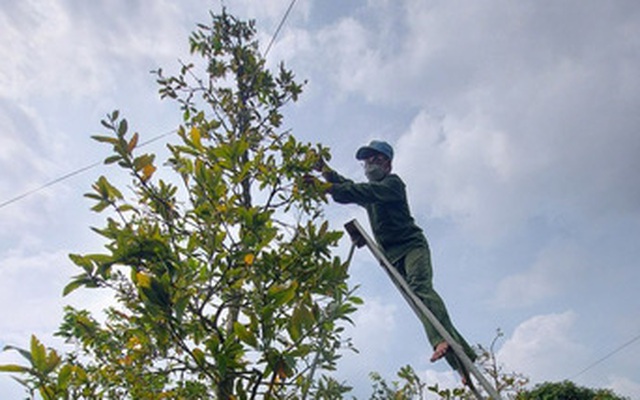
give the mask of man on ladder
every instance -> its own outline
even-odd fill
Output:
[[[366,209],[375,239],[387,258],[405,280],[412,291],[434,315],[453,339],[459,344],[472,362],[476,359],[476,354],[452,324],[444,303],[432,286],[432,268],[428,243],[421,228],[417,226],[409,210],[404,182],[392,171],[393,149],[387,142],[374,140],[369,145],[359,148],[355,158],[364,162],[364,168],[368,183],[356,183],[338,174],[321,161],[316,168],[323,176],[329,185],[328,192],[336,202],[344,204],[355,203]],[[452,351],[450,345],[426,318],[421,317],[428,339],[433,347],[433,353],[429,361],[434,362],[444,357],[451,366],[460,373],[464,384],[468,384],[468,373]]]

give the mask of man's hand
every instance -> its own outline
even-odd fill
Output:
[[[326,193],[331,191],[332,183],[326,182],[315,176],[310,174],[305,174],[302,178],[302,183],[307,187],[311,187],[321,191],[322,193]]]
[[[307,186],[315,186],[319,183],[319,179],[318,178],[314,176],[309,174],[305,174],[302,178],[303,183]]]
[[[316,171],[321,172],[326,168],[326,163],[322,155],[318,151],[314,150],[312,150],[312,152],[313,156],[316,160],[312,168]]]
[[[321,172],[326,168],[326,164],[324,160],[320,155],[318,158],[318,159],[314,165],[313,168],[315,171]]]

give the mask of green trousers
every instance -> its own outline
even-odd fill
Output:
[[[451,321],[444,303],[442,299],[434,289],[432,282],[432,268],[429,248],[425,246],[421,246],[410,250],[404,257],[397,261],[394,265],[403,277],[414,293],[435,316],[445,329],[452,337],[463,349],[469,358],[473,361],[478,357],[471,347],[462,336],[454,327]],[[444,341],[443,337],[439,334],[433,325],[424,317],[420,316],[420,318],[425,330],[429,341],[435,350],[436,345]],[[444,356],[453,369],[460,370],[459,362],[451,350]]]

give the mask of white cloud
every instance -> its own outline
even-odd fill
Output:
[[[354,387],[354,395],[363,396],[370,394],[371,382],[368,375],[375,371],[384,375],[389,372],[389,366],[384,362],[391,356],[390,352],[397,326],[397,322],[395,318],[396,306],[376,298],[364,298],[365,302],[352,317],[355,326],[348,325],[344,334],[345,338],[352,338],[352,342],[359,352],[343,351],[343,357],[340,361],[338,379],[345,380]]]
[[[125,102],[119,106],[135,108],[138,95],[149,101],[155,98],[154,90],[147,85],[154,82],[148,70],[158,67],[170,57],[172,67],[177,59],[187,48],[187,31],[195,22],[185,27],[182,20],[183,10],[172,1],[159,1],[148,5],[140,2],[120,1],[81,3],[58,0],[28,0],[8,4],[0,10],[0,23],[3,39],[0,44],[0,122],[2,141],[0,148],[0,170],[4,171],[0,187],[0,201],[7,201],[101,158],[101,146],[83,147],[92,141],[88,138],[104,114],[116,107],[115,102]],[[24,201],[9,205],[11,211],[3,209],[3,236],[19,227],[25,229],[62,216],[62,211],[50,209],[52,201],[65,202],[65,184],[56,184],[55,192],[44,190]],[[168,113],[154,114],[142,107],[137,114],[157,122],[164,119]],[[76,207],[71,206],[74,218],[78,216]]]
[[[550,301],[560,293],[574,291],[576,283],[580,284],[576,278],[582,275],[586,270],[585,262],[582,258],[577,247],[571,243],[564,242],[553,244],[542,251],[535,262],[528,270],[503,278],[498,284],[496,295],[496,304],[502,307],[515,307],[530,306],[542,301]]]
[[[362,348],[362,354],[358,356],[361,363],[363,358],[370,361],[382,358],[388,354],[389,344],[392,339],[393,333],[397,328],[394,316],[396,312],[396,308],[395,304],[384,303],[379,299],[373,298],[371,299],[365,299],[364,305],[360,307],[353,317],[354,325],[358,328],[348,332],[353,334],[354,345],[358,348]]]
[[[20,97],[38,92],[43,95],[81,88],[86,92],[94,91],[106,77],[94,75],[98,65],[90,54],[93,50],[86,42],[86,34],[73,25],[69,15],[59,1],[23,1],[3,11],[2,15],[5,39],[0,47],[0,56],[8,61],[0,71],[0,85],[5,96]]]
[[[343,92],[355,91],[368,85],[370,76],[369,71],[365,66],[372,66],[379,65],[380,61],[376,53],[376,48],[371,41],[370,34],[360,22],[353,18],[344,18],[334,25],[324,29],[318,35],[317,40],[320,47],[327,50],[332,55],[323,62],[330,63],[334,66],[328,71],[336,74],[332,77]],[[353,64],[356,59],[358,64]]]
[[[233,8],[227,11],[233,14],[240,13],[252,19],[258,20],[261,22],[268,21],[279,24],[289,6],[290,2],[284,2],[277,0],[268,0],[257,2],[250,0],[241,0],[229,5]],[[290,18],[302,17],[307,18],[312,4],[305,2],[296,2],[295,7],[293,7],[287,19],[288,25],[293,23]],[[273,26],[274,31],[278,26]]]
[[[142,68],[132,69],[141,75],[158,66],[160,58],[171,57],[172,61],[186,48],[185,33],[180,25],[180,9],[172,2],[156,2],[150,5],[134,2],[93,2],[90,8],[83,4],[69,4],[61,0],[49,0],[45,1],[27,0],[3,9],[0,15],[3,27],[3,40],[0,46],[0,57],[5,61],[0,69],[0,95],[23,99],[36,94],[41,97],[63,93],[76,97],[93,96],[117,86],[117,70],[135,64]]]
[[[34,111],[18,104],[13,103],[0,97],[0,125],[3,129],[2,142],[0,149],[0,166],[5,176],[0,187],[2,193],[8,193],[12,187],[3,187],[16,182],[10,182],[9,178],[20,174],[23,180],[27,180],[36,175],[40,174],[52,167],[46,160],[47,147],[38,118]]]
[[[416,209],[431,217],[452,218],[466,231],[471,234],[479,241],[497,240],[536,213],[527,200],[535,190],[519,184],[522,177],[529,174],[512,153],[513,143],[507,134],[490,127],[486,119],[478,115],[470,116],[461,119],[434,115],[422,110],[414,119],[407,133],[400,138],[396,145],[397,160],[394,167],[406,180]]]
[[[37,243],[31,243],[27,246],[23,242],[24,247],[14,249],[5,253],[0,253],[0,302],[3,306],[0,310],[0,348],[9,345],[28,349],[31,335],[35,335],[45,346],[55,348],[60,353],[65,351],[62,339],[53,335],[62,321],[63,307],[69,304],[92,311],[99,318],[103,309],[114,303],[108,292],[102,290],[78,291],[66,298],[62,298],[62,291],[71,276],[79,271],[73,269],[65,251],[40,252],[35,254],[26,254],[38,248]],[[22,392],[21,387],[6,374],[0,374],[0,398],[17,398]],[[14,363],[24,365],[25,361],[17,352],[11,351],[0,352],[0,364]]]
[[[98,313],[108,305],[114,304],[108,291],[97,289],[77,291],[67,297],[62,296],[63,287],[69,282],[71,276],[81,272],[68,258],[68,251],[63,250],[51,251],[44,250],[36,243],[22,243],[21,247],[2,253],[0,259],[0,272],[3,278],[0,282],[0,303],[9,306],[0,308],[0,341],[7,343],[25,342],[32,332],[43,333],[50,333],[56,330],[61,320],[64,306],[70,304],[91,310]],[[38,253],[33,253],[34,249],[40,249]]]
[[[519,372],[531,378],[532,382],[555,381],[564,380],[574,370],[576,365],[582,365],[586,360],[586,349],[576,341],[573,329],[577,316],[574,312],[568,311],[560,314],[551,314],[534,316],[525,321],[518,326],[497,353],[498,360],[506,366],[505,370]]]
[[[635,212],[640,201],[640,181],[633,178],[640,165],[640,159],[635,155],[640,147],[639,120],[629,117],[640,102],[640,78],[628,71],[640,62],[635,46],[640,28],[629,15],[626,6],[567,4],[547,9],[528,2],[498,2],[489,8],[483,3],[405,1],[401,5],[380,2],[372,13],[396,18],[396,36],[388,34],[382,25],[348,16],[318,33],[317,45],[329,55],[322,65],[335,76],[337,94],[357,93],[378,104],[405,104],[420,108],[410,130],[397,142],[400,147],[398,164],[404,162],[403,170],[421,174],[418,187],[429,187],[413,197],[430,200],[438,215],[452,216],[480,238],[508,232],[530,217],[541,216],[552,219],[559,214],[582,218]],[[609,23],[601,23],[601,15],[606,15]],[[404,7],[404,13],[397,13],[397,7]]]
[[[3,278],[0,282],[0,303],[11,306],[0,308],[0,331],[2,335],[1,340],[6,343],[25,345],[31,333],[36,333],[50,332],[57,327],[61,317],[63,304],[61,293],[65,281],[64,262],[65,255],[60,252],[55,252],[28,256],[17,254],[3,254],[0,263],[0,268]]]

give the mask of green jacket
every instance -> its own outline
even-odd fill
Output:
[[[366,209],[375,239],[386,255],[390,262],[394,263],[406,255],[409,250],[418,246],[429,246],[421,228],[417,226],[410,212],[407,200],[405,185],[401,178],[395,174],[389,174],[379,182],[356,183],[343,177],[334,171],[327,171],[322,175],[333,184],[329,192],[336,202],[345,204],[350,203],[358,204]]]

